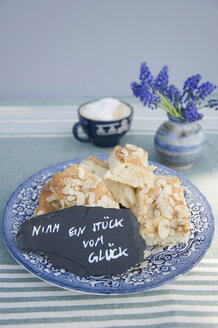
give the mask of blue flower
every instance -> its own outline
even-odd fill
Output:
[[[209,103],[205,105],[205,107],[214,108],[216,110],[218,110],[218,99],[212,99],[207,102]]]
[[[195,74],[197,75],[192,75],[191,77],[187,78],[187,79],[184,83],[183,91],[184,89],[184,91],[187,90],[191,89],[192,90],[197,88],[199,83],[201,79],[202,78],[200,74]]]
[[[201,79],[202,78],[200,74],[197,74],[190,77],[184,82],[183,91],[183,97],[187,96],[185,100],[183,101],[191,100],[195,100],[195,92],[198,87],[199,83]]]
[[[197,99],[199,99],[204,100],[208,95],[212,93],[215,88],[216,90],[216,86],[210,82],[206,82],[204,83],[203,83],[199,86],[197,92],[196,90],[196,95]]]
[[[164,66],[157,76],[155,80],[154,79],[153,87],[157,90],[162,94],[166,94],[167,92],[169,78],[168,73],[168,67],[166,66]]]
[[[146,62],[143,62],[141,65],[140,72],[140,76],[139,78],[142,84],[146,83],[151,84],[153,80],[153,77],[148,66],[147,66]]]
[[[187,104],[185,108],[182,108],[182,114],[184,119],[189,122],[194,122],[203,118],[203,114],[202,114],[198,112],[198,108],[197,104],[193,101]]]
[[[214,108],[218,111],[218,100],[213,99],[201,105],[201,102],[217,87],[210,82],[207,82],[200,84],[201,78],[202,78],[200,74],[193,75],[184,82],[183,92],[180,92],[173,84],[168,87],[169,80],[168,67],[164,66],[159,73],[156,78],[154,78],[146,62],[142,62],[140,69],[139,83],[135,82],[131,83],[131,87],[134,95],[140,98],[140,100],[144,105],[153,109],[159,107],[171,115],[178,118],[183,119],[189,122],[193,122],[202,119],[203,115],[198,111],[205,107]]]
[[[152,108],[156,107],[156,100],[157,98],[154,92],[151,90],[150,85],[145,83],[141,85],[135,82],[134,81],[131,85],[133,92],[133,93],[135,96],[140,98],[141,102],[143,102],[144,105]]]
[[[141,87],[142,89],[141,85],[136,82],[132,82],[134,83],[131,83],[131,87],[133,91],[133,93],[136,97],[140,97],[141,93]]]
[[[175,107],[177,107],[181,100],[181,93],[174,85],[170,85],[167,91],[167,95],[168,99],[172,102]]]

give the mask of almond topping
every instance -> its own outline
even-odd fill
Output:
[[[36,213],[37,216],[45,214],[44,213],[44,211],[42,210],[40,210],[37,212]]]
[[[79,167],[79,171],[78,175],[81,180],[85,177],[85,172],[83,168],[81,167]]]
[[[87,179],[84,183],[83,188],[83,190],[91,188],[92,184],[93,184],[93,180],[91,178]]]
[[[77,196],[76,204],[79,206],[80,205],[84,205],[85,203],[85,197],[83,193],[79,193],[78,191]]]
[[[134,145],[130,144],[126,144],[125,148],[132,150],[136,150],[138,148]]]
[[[71,195],[67,196],[67,200],[71,202],[71,201],[75,200],[75,196],[69,196]]]
[[[161,239],[165,239],[169,234],[170,230],[170,225],[169,220],[165,219],[164,219],[161,221],[160,222],[158,226],[158,233]]]
[[[173,195],[174,199],[178,201],[181,200],[181,199],[177,193],[173,193]]]
[[[154,214],[156,217],[160,216],[160,214],[161,214],[159,210],[155,209]]]
[[[62,194],[65,195],[69,194],[69,188],[64,187],[62,190]]]
[[[157,180],[156,183],[158,185],[164,185],[162,186],[166,185],[166,181],[163,179],[161,178]]]
[[[155,236],[155,234],[154,233],[150,233],[146,232],[146,235],[151,238],[154,238]]]
[[[56,200],[58,199],[56,197],[53,193],[51,196],[46,198],[46,201],[51,202],[55,201]]]
[[[111,201],[111,200],[107,195],[103,195],[101,198],[101,202],[102,201],[106,203]]]
[[[93,205],[93,204],[95,200],[95,196],[94,192],[91,192],[89,195],[89,205]]]
[[[127,156],[129,155],[128,150],[125,148],[124,147],[121,151],[121,153]]]
[[[78,179],[72,179],[70,182],[71,186],[81,186],[82,185],[82,181]]]
[[[175,234],[175,229],[171,228],[169,234],[170,236],[174,236]]]

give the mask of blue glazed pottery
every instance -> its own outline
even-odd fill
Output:
[[[185,169],[190,168],[193,164],[202,154],[205,148],[206,144],[206,138],[202,128],[201,128],[200,124],[196,122],[190,123],[184,120],[168,115],[168,121],[164,122],[158,129],[155,135],[154,141],[156,150],[160,157],[163,162],[169,166],[179,169]]]

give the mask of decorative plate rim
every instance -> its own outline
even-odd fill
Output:
[[[168,283],[183,275],[192,269],[204,256],[211,244],[214,236],[214,219],[211,207],[206,198],[198,189],[194,184],[181,174],[174,170],[161,164],[149,161],[149,164],[157,166],[157,170],[164,171],[164,174],[174,175],[180,178],[182,185],[188,186],[191,190],[195,192],[195,196],[201,199],[206,208],[207,214],[207,223],[209,227],[204,236],[206,241],[206,245],[203,244],[197,251],[197,255],[188,265],[163,276],[162,279],[147,283],[143,279],[134,285],[135,279],[134,274],[138,272],[138,277],[140,279],[139,268],[135,268],[121,275],[115,275],[108,277],[104,276],[100,277],[86,277],[82,278],[62,270],[51,271],[52,275],[48,272],[42,272],[29,261],[25,259],[23,253],[17,248],[13,242],[15,238],[11,241],[9,237],[12,232],[8,233],[7,230],[7,226],[9,225],[8,216],[12,210],[11,206],[19,194],[25,187],[31,186],[31,184],[37,177],[50,174],[50,178],[57,172],[63,170],[65,167],[82,162],[86,157],[80,157],[74,159],[60,162],[52,165],[39,171],[31,176],[18,186],[16,190],[12,194],[8,200],[3,211],[1,227],[3,240],[8,250],[17,262],[23,266],[26,270],[32,273],[42,280],[59,287],[70,290],[74,290],[87,293],[104,294],[127,294],[141,292],[155,288]],[[148,257],[149,264],[153,265],[150,260],[152,260],[159,255],[165,257],[164,252],[168,251],[169,255],[171,250],[170,246],[166,250],[162,250],[154,255]],[[190,240],[190,248],[195,247],[194,242],[198,245],[200,238],[197,242],[193,238],[193,246]],[[107,159],[109,156],[96,156],[102,159]],[[132,275],[133,278],[131,286],[128,279]],[[121,285],[116,285],[120,280]],[[49,267],[46,263],[46,269]],[[127,283],[122,279],[126,279]],[[64,278],[64,281],[59,277]],[[161,260],[158,258],[157,262]],[[69,278],[72,280],[65,280]],[[191,251],[188,247],[187,250]],[[51,269],[51,263],[49,269]],[[175,249],[175,254],[177,254]]]

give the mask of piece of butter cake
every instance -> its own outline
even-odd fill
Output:
[[[82,165],[73,165],[65,170],[54,175],[50,182],[49,182],[42,188],[39,200],[38,206],[35,211],[35,216],[44,214],[69,207],[77,205],[92,206],[97,206],[109,208],[119,208],[119,204],[114,199],[102,180],[99,176],[95,175],[86,167]]]
[[[36,216],[46,214],[57,210],[61,208],[61,206],[59,200],[58,200],[50,189],[50,182],[48,182],[42,187],[41,192],[39,198],[38,205],[34,213]]]
[[[108,162],[102,160],[95,157],[89,157],[84,160],[83,159],[83,164],[87,167],[95,174],[101,177],[103,180],[106,186],[111,193],[114,199],[119,203],[126,208],[131,208],[134,204],[136,200],[136,189],[134,188],[119,182],[110,180],[105,180],[104,178],[106,173],[109,169],[109,167]]]
[[[148,191],[153,183],[154,179],[154,175],[153,170],[156,168],[153,166],[148,166],[148,160],[147,162],[148,154],[143,149],[131,144],[127,144],[125,147],[117,146],[110,152],[109,157],[109,169],[106,173],[105,178],[106,181],[117,181],[135,188],[139,187],[144,188],[146,187]]]
[[[97,206],[116,208],[119,208],[119,204],[114,200],[111,194],[106,187],[104,183],[100,177],[92,173],[88,168],[81,164],[77,164],[79,165],[74,165],[61,172],[55,174],[51,180],[50,187],[51,190],[59,201],[62,208],[64,208],[76,205]]]
[[[183,187],[181,186],[179,178],[170,176],[156,175],[153,187],[148,192],[143,188],[137,190],[136,202],[132,210],[137,217],[141,225],[140,232],[144,239],[145,239],[148,246],[174,244],[182,242],[186,242],[189,236],[190,232],[189,212],[188,211],[183,193]]]

